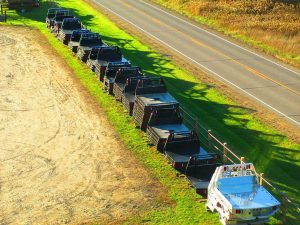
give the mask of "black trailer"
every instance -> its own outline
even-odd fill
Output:
[[[97,33],[91,33],[89,34],[82,34],[79,43],[77,53],[77,57],[84,62],[86,62],[90,53],[93,48],[101,47],[105,47],[107,46],[102,40],[99,34]]]
[[[54,25],[54,22],[56,18],[57,16],[58,18],[62,16],[68,16],[72,15],[72,14],[71,10],[58,8],[50,8],[48,11],[48,13],[46,17],[46,22],[47,28],[51,29]]]
[[[52,21],[51,19],[50,22],[50,27],[49,27],[51,32],[55,34],[57,34],[58,33],[64,19],[69,18],[74,18],[72,11],[68,10],[60,10],[58,11],[57,11],[55,16]]]
[[[123,81],[121,82],[114,80],[115,84],[113,87],[113,93],[115,97],[118,101],[122,102],[122,96],[123,96],[125,92],[129,92],[130,90],[135,96],[135,91],[138,80],[150,78],[144,75],[139,67],[135,67],[133,71],[131,72],[135,75],[133,76],[128,76],[125,81],[125,79],[121,80]],[[129,71],[127,71],[127,73],[132,73]],[[122,67],[120,70],[124,70]],[[119,71],[118,72],[119,74]]]
[[[91,33],[91,31],[86,29],[82,29],[80,30],[76,30],[72,32],[69,43],[68,42],[68,47],[73,51],[71,52],[77,53],[78,48],[80,39],[82,38],[80,37],[84,34],[86,35]]]
[[[90,62],[89,61],[90,68],[92,65],[95,69],[95,72],[100,81],[104,81],[104,78],[105,72],[109,64],[114,65],[112,64],[118,65],[120,66],[125,65],[126,68],[130,63],[130,62],[122,56],[122,54],[120,48],[116,46],[112,46],[108,47],[99,49],[98,56],[97,54],[97,59]]]
[[[157,147],[157,150],[162,151],[166,142],[170,135],[175,133],[177,138],[181,134],[190,134],[192,131],[187,127],[183,123],[183,119],[181,115],[178,107],[170,106],[158,108],[154,110],[151,114],[148,122],[147,133],[148,138],[150,142]]]
[[[65,18],[62,23],[61,29],[59,31],[58,35],[58,39],[66,45],[68,45],[69,42],[72,34],[74,30],[80,30],[83,28],[82,24],[79,19],[75,18]]]
[[[98,63],[98,61],[108,61],[117,62],[121,61],[122,57],[122,54],[119,48],[115,46],[104,46],[106,47],[101,47],[96,50],[95,48],[93,52],[91,51],[87,61],[87,66],[93,71],[95,71],[96,66]]]
[[[184,131],[182,132],[170,132],[166,141],[163,148],[163,151],[166,157],[171,163],[174,168],[178,170],[183,171],[186,167],[191,157],[200,154],[206,154],[206,151],[202,148],[200,146],[200,141],[198,136],[196,132],[194,131]]]
[[[120,95],[119,91],[122,91],[121,95],[121,97],[118,97],[122,103],[123,105],[127,110],[130,116],[132,116],[135,98],[136,96],[136,88],[138,83],[142,80],[148,80],[152,79],[152,78],[145,76],[143,77],[130,77],[127,79],[124,87],[123,90],[121,88],[117,91],[115,92],[115,96],[119,96]]]
[[[51,23],[51,20],[52,22],[55,16],[58,11],[63,10],[62,8],[49,8],[46,16],[46,22],[47,28],[49,28]]]
[[[179,104],[177,100],[171,95],[167,92],[166,87],[162,79],[157,80],[141,80],[138,84],[136,88],[136,96],[134,104],[133,114],[133,118],[135,123],[137,127],[141,128],[141,130],[146,131],[148,122],[151,114],[154,110],[159,108],[170,107],[179,108]]]
[[[223,165],[220,155],[216,153],[207,153],[204,151],[200,151],[200,154],[192,156],[190,158],[185,169],[184,168],[184,173],[191,184],[195,189],[197,193],[203,196],[207,196],[207,189],[210,181],[217,167]]]
[[[132,66],[130,62],[128,61],[124,61],[126,62],[109,62],[106,67],[98,68],[96,66],[95,71],[95,72],[97,75],[99,79],[99,80],[103,82],[105,77],[115,77],[116,74],[118,69],[121,68],[130,67]],[[103,71],[98,71],[101,70]],[[100,73],[100,77],[99,75]]]
[[[112,77],[106,76],[104,78],[103,87],[105,91],[112,95],[115,95],[116,99],[120,101],[121,99],[121,94],[123,89],[126,84],[127,79],[131,77],[140,78],[144,77],[144,76],[139,67],[120,67],[116,72],[115,76],[110,76]]]

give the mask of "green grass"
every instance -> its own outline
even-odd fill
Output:
[[[290,142],[286,137],[268,126],[262,124],[250,114],[251,109],[240,106],[223,96],[215,89],[202,83],[192,75],[176,66],[167,58],[152,50],[135,38],[121,30],[104,16],[88,5],[78,0],[59,0],[62,7],[73,8],[77,16],[81,18],[85,24],[95,32],[99,32],[107,43],[120,46],[125,56],[136,65],[141,66],[148,75],[163,76],[170,91],[191,114],[196,115],[201,124],[211,129],[234,149],[238,154],[246,157],[248,161],[254,162],[258,171],[262,172],[298,203],[300,202],[299,196],[300,185],[298,177],[299,172],[300,146]],[[60,55],[64,58],[84,86],[95,98],[99,104],[104,110],[110,122],[115,128],[117,132],[128,148],[132,150],[143,163],[166,188],[170,199],[174,201],[174,206],[164,205],[155,210],[150,210],[140,217],[130,218],[126,223],[173,224],[219,224],[216,214],[206,213],[205,205],[190,187],[184,179],[177,177],[177,173],[169,166],[163,156],[147,146],[146,139],[135,127],[131,118],[126,115],[123,108],[110,97],[102,92],[100,84],[94,75],[84,64],[79,62],[68,49],[55,39],[45,27],[44,20],[47,4],[42,1],[41,8],[29,11],[21,15],[10,11],[9,25],[23,25],[35,27],[41,31]],[[270,224],[279,224],[274,218]]]

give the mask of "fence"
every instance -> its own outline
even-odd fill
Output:
[[[184,119],[185,124],[191,129],[195,130],[199,136],[201,144],[209,151],[218,153],[221,155],[224,164],[234,164],[245,163],[246,161],[245,157],[240,157],[233,151],[229,148],[226,142],[222,142],[219,138],[214,135],[212,131],[204,127],[196,118],[196,117],[190,114],[183,108],[180,109],[182,115]],[[294,203],[286,194],[265,178],[263,173],[256,173],[259,181],[260,185],[262,185],[276,197],[281,203],[280,218],[279,218],[282,222],[282,224],[292,225],[296,225],[300,220],[300,206]]]

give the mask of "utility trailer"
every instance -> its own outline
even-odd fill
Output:
[[[147,127],[150,116],[153,111],[160,108],[170,107],[178,108],[179,104],[177,100],[167,92],[166,87],[162,79],[159,79],[154,82],[150,80],[141,80],[138,84],[136,90],[136,96],[134,104],[133,113],[133,118],[135,123],[137,127],[146,132]],[[156,82],[159,81],[159,83]]]
[[[54,20],[55,22],[56,17],[64,16],[68,16],[73,14],[72,13],[71,11],[67,9],[57,8],[52,8],[48,9],[48,12],[46,18],[46,22],[47,28],[51,29],[54,25]]]
[[[183,171],[187,178],[191,184],[195,189],[197,193],[203,196],[207,196],[207,189],[209,185],[211,179],[217,167],[223,165],[220,155],[216,153],[208,153],[205,151],[200,151],[200,154],[192,156],[190,158],[185,169]]]
[[[122,97],[124,93],[130,86],[129,84],[133,82],[131,81],[135,81],[135,86],[131,88],[131,92],[135,92],[135,90],[138,80],[145,79],[149,78],[148,77],[144,75],[139,67],[134,67],[133,74],[134,72],[134,76],[129,76],[121,82],[117,81],[118,82],[114,81],[115,83],[113,87],[113,93],[115,97],[118,101],[122,102]],[[120,73],[119,70],[123,70],[124,72],[124,66],[123,68],[119,68],[117,72]],[[132,73],[129,71],[128,71],[128,72]],[[106,79],[105,77],[104,79]],[[117,76],[117,73],[116,74]]]
[[[176,133],[176,137],[180,137],[180,134],[191,133],[191,130],[183,124],[183,119],[180,113],[178,105],[172,105],[170,106],[155,109],[151,114],[148,123],[147,131],[146,131],[148,138],[151,143],[157,147],[157,150],[162,151],[167,140],[170,134]]]
[[[99,34],[97,33],[92,33],[88,34],[82,34],[79,43],[77,53],[77,57],[84,62],[87,62],[88,58],[89,55],[92,49],[95,48],[105,47],[107,46],[102,40]]]
[[[82,29],[80,30],[76,30],[72,32],[69,43],[68,42],[68,47],[73,51],[71,52],[77,53],[78,48],[80,39],[83,34],[87,35],[91,33],[91,31],[86,29]]]
[[[51,20],[52,22],[55,16],[58,11],[63,10],[62,8],[49,8],[47,12],[46,18],[46,22],[47,28],[50,28],[51,22]]]
[[[89,58],[87,61],[87,66],[93,71],[95,71],[96,65],[100,62],[98,61],[113,62],[117,62],[122,61],[122,54],[120,49],[116,46],[107,46],[105,47],[101,47],[96,50],[92,53],[91,53]]]
[[[62,25],[64,19],[69,18],[74,18],[74,17],[73,13],[69,10],[60,10],[59,12],[58,10],[55,16],[50,22],[50,30],[54,35],[58,34],[59,31]]]
[[[8,7],[10,9],[14,9],[22,7],[22,8],[25,7],[39,7],[39,0],[5,0],[1,2]]]
[[[117,70],[115,77],[107,77],[107,75],[104,79],[104,84],[103,86],[105,91],[112,95],[115,95],[115,98],[119,101],[121,101],[121,97],[122,91],[124,88],[126,84],[127,79],[131,77],[137,78],[141,78],[145,76],[144,75],[141,71],[141,68],[139,67],[122,67]]]
[[[110,47],[102,48],[100,49],[97,56],[96,60],[93,61],[89,64],[91,65],[95,68],[95,72],[100,81],[104,82],[104,78],[105,72],[110,63],[110,65],[116,64],[114,65],[125,65],[126,68],[130,63],[130,62],[122,56],[122,54],[120,48],[116,46],[108,46]]]
[[[174,168],[180,171],[182,171],[186,169],[187,165],[193,155],[194,156],[201,154],[204,155],[208,153],[200,146],[200,141],[198,136],[196,132],[194,131],[172,132],[172,130],[169,134],[167,139],[164,145],[163,151],[166,157],[171,163]]]
[[[102,68],[99,66],[95,68],[95,72],[100,81],[104,82],[105,77],[115,77],[118,69],[120,68],[131,67],[131,63],[128,61],[124,61],[126,62],[108,62],[107,66]]]
[[[74,30],[80,30],[83,28],[82,24],[79,19],[75,18],[65,18],[62,23],[61,29],[59,29],[59,31],[57,35],[58,39],[62,42],[64,43],[62,44],[68,45],[69,42],[72,34]]]
[[[137,84],[143,80],[149,80],[154,79],[146,76],[145,76],[143,77],[130,77],[127,79],[124,87],[123,90],[121,90],[121,87],[118,92],[116,90],[115,96],[119,96],[120,94],[119,91],[120,91],[122,91],[121,95],[121,97],[118,97],[128,112],[131,117],[133,112],[134,103],[136,96],[137,96],[136,91]],[[156,79],[158,78],[153,78]]]
[[[212,212],[217,211],[221,222],[224,225],[236,224],[241,225],[247,225],[262,224],[268,222],[270,217],[274,215],[279,209],[280,205],[279,201],[268,192],[264,187],[259,184],[255,169],[252,163],[241,163],[243,164],[224,165],[217,168],[212,178],[208,187],[208,197],[206,207]]]

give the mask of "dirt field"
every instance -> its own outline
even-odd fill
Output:
[[[27,224],[80,224],[98,221],[103,223],[120,221],[131,214],[139,212],[156,204],[161,187],[147,172],[127,150],[123,149],[114,132],[100,110],[96,108],[93,102],[73,77],[72,73],[63,62],[49,46],[46,40],[36,31],[26,28],[0,27],[0,144],[0,224]]]

